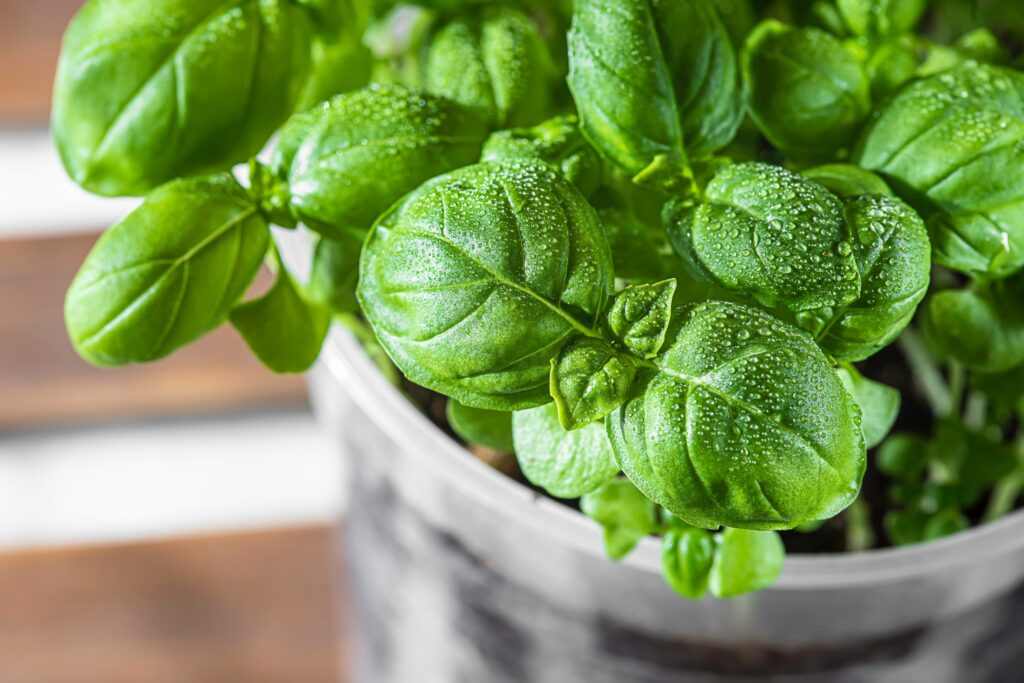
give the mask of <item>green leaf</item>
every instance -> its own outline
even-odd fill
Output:
[[[512,418],[515,452],[524,476],[532,483],[556,497],[570,499],[595,491],[612,479],[618,472],[605,431],[600,424],[592,424],[569,432],[561,427],[556,405],[549,404],[514,413]]]
[[[919,216],[898,198],[879,195],[860,195],[844,201],[844,217],[850,232],[848,244],[855,257],[861,285],[857,300],[833,310],[819,312],[802,322],[815,336],[820,346],[834,357],[841,360],[859,361],[869,357],[895,340],[911,321],[929,286],[931,269],[930,246],[926,229]]]
[[[646,360],[656,356],[664,344],[671,319],[673,298],[676,290],[676,279],[671,279],[651,284],[635,285],[626,288],[613,298],[606,321],[609,330],[624,348],[637,357]]]
[[[597,211],[611,246],[616,277],[628,282],[658,281],[667,277],[676,269],[677,261],[667,240],[665,231],[659,223],[643,221],[629,206],[615,204],[610,206],[597,206]]]
[[[557,169],[587,197],[600,185],[603,173],[600,158],[580,133],[576,117],[571,115],[560,115],[531,128],[521,128],[497,131],[486,140],[481,157],[481,161],[501,163],[505,161],[531,159],[545,162]]]
[[[901,398],[900,392],[896,389],[864,377],[851,364],[840,367],[837,371],[844,386],[861,410],[863,431],[867,448],[873,448],[882,442],[891,430],[899,413]]]
[[[677,209],[665,213],[670,221],[666,226],[673,244],[693,274],[727,289],[747,295],[768,308],[778,308],[795,313],[810,312],[826,307],[837,308],[853,302],[860,294],[857,262],[849,241],[849,231],[844,220],[842,203],[823,187],[781,167],[758,163],[743,163],[723,168],[706,187],[704,202],[687,209],[685,203],[678,203]]]
[[[970,370],[985,373],[998,373],[1007,371],[1024,363],[1024,313],[1020,308],[1021,297],[1024,293],[1024,277],[1020,276],[988,285],[978,284],[968,289],[939,291],[930,296],[924,308],[922,328],[932,348],[942,357],[954,360]]]
[[[954,508],[950,508],[941,511],[928,518],[922,529],[922,541],[931,541],[958,533],[970,527],[970,522],[960,511]]]
[[[359,264],[363,241],[366,233],[359,230],[344,230],[338,232],[335,239],[321,237],[316,243],[308,289],[310,297],[315,301],[335,313],[356,313],[359,307],[356,292]]]
[[[479,164],[427,182],[384,215],[371,232],[363,252],[358,293],[365,314],[388,353],[410,380],[475,407],[503,410],[518,410],[549,402],[550,361],[572,334],[593,334],[610,296],[614,280],[608,243],[592,208],[566,180],[546,165],[520,162],[499,165]]]
[[[836,4],[843,19],[850,31],[858,35],[876,38],[892,36],[912,31],[924,12],[928,0],[836,0]]]
[[[707,592],[715,554],[715,539],[708,531],[692,528],[671,529],[662,536],[661,549],[661,564],[663,578],[670,587],[683,597],[693,600],[698,600]]]
[[[891,543],[898,546],[919,543],[924,540],[924,528],[928,520],[928,515],[920,510],[913,509],[890,511],[884,517],[883,524],[887,535]]]
[[[747,100],[752,120],[773,145],[790,155],[808,158],[818,158],[851,145],[870,108],[870,84],[863,65],[843,43],[824,31],[814,28],[794,28],[773,20],[767,20],[758,26],[748,38],[742,53],[742,69]]]
[[[604,417],[627,399],[637,369],[631,359],[617,351],[605,341],[580,336],[566,344],[551,362],[550,392],[556,404],[561,425],[567,430],[580,428]]]
[[[278,270],[275,283],[264,296],[239,304],[231,311],[230,318],[232,324],[241,335],[255,355],[271,370],[278,373],[300,373],[308,369],[317,359],[330,323],[330,312],[325,308],[306,299],[278,257]]]
[[[581,495],[580,508],[582,513],[598,522],[603,528],[605,549],[609,557],[614,560],[621,560],[630,553],[641,540],[657,530],[657,522],[654,504],[643,495],[628,479],[615,477],[594,491]]]
[[[891,478],[907,481],[915,481],[924,470],[928,463],[928,453],[927,442],[919,436],[907,433],[895,433],[888,437],[881,445],[875,457],[875,464],[882,473]]]
[[[818,166],[802,171],[802,175],[822,186],[841,199],[848,199],[864,195],[878,195],[893,196],[892,189],[877,175],[851,164],[839,163],[833,163]]]
[[[174,181],[155,190],[142,205],[99,239],[69,288],[65,305],[65,320],[70,338],[78,354],[93,364],[107,366],[151,361],[165,356],[221,324],[252,282],[269,245],[269,227],[253,202],[233,177],[225,175]]]
[[[450,399],[447,403],[446,412],[448,423],[458,436],[468,443],[475,444],[503,452],[514,452],[512,433],[512,414],[508,412],[488,410],[470,407]]]
[[[780,574],[785,560],[785,550],[780,536],[774,532],[760,532],[741,529],[727,528],[717,537],[719,541],[711,571],[709,586],[712,593],[718,598],[726,598],[759,590],[772,585]]]
[[[579,0],[574,3],[573,23],[569,35],[569,83],[586,136],[604,156],[641,182],[670,191],[686,190],[691,184],[688,158],[709,155],[732,141],[743,118],[736,59],[727,34],[713,7],[702,0]]]
[[[762,530],[792,528],[803,522],[832,517],[855,499],[865,467],[865,447],[858,421],[859,411],[824,355],[806,334],[758,310],[724,302],[709,302],[676,313],[665,349],[653,362],[655,369],[643,388],[605,421],[621,469],[644,494],[692,526],[713,529],[721,525]]]
[[[517,9],[496,7],[477,13],[463,13],[443,25],[431,38],[426,54],[424,85],[428,92],[455,101],[472,110],[481,118],[501,128],[534,124],[543,118],[550,108],[551,83],[555,74],[552,58],[536,26],[527,15]]]
[[[286,0],[151,0],[142,12],[135,0],[89,0],[72,21],[65,37],[55,85],[52,131],[67,172],[76,182],[92,192],[105,195],[140,195],[175,177],[226,169],[256,153],[295,107],[311,64],[309,45],[314,27],[307,11]]]
[[[856,158],[860,166],[883,175],[897,191],[926,216],[935,260],[940,264],[970,274],[1005,277],[1024,266],[1024,184],[1018,171],[1018,148],[1024,138],[1024,74],[993,66],[968,63],[954,70],[914,82],[899,92],[881,111],[866,130]]]
[[[482,123],[454,103],[394,86],[372,86],[336,97],[314,109],[296,116],[284,126],[273,164],[279,176],[288,179],[293,213],[305,224],[327,237],[341,239],[344,230],[368,230],[379,216],[404,195],[432,177],[476,161],[487,131]]]

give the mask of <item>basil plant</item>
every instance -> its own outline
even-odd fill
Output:
[[[145,195],[143,204],[100,238],[68,290],[65,316],[71,342],[84,359],[103,367],[155,361],[229,322],[270,370],[301,373],[315,361],[332,320],[350,326],[390,376],[448,397],[447,424],[469,445],[513,454],[530,484],[575,504],[599,525],[612,560],[656,535],[666,584],[685,598],[728,597],[768,587],[782,572],[786,539],[824,527],[843,532],[849,549],[926,541],[1012,511],[1024,482],[1018,422],[1024,417],[1024,272],[1024,80],[992,34],[975,34],[948,46],[915,31],[927,7],[920,0],[823,0],[809,13],[739,0],[579,0],[569,3],[445,1],[398,7],[369,0],[88,0],[68,28],[56,83],[52,131],[69,176],[86,189],[102,195]],[[308,232],[313,265],[307,279],[291,273],[275,247],[274,232],[302,227]],[[869,466],[891,484],[881,502],[860,495]],[[264,266],[274,274],[269,290],[252,297],[253,281]]]

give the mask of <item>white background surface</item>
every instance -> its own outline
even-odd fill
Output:
[[[333,520],[340,506],[340,476],[334,454],[308,412],[294,411],[228,417],[108,425],[82,429],[0,436],[0,548],[130,540],[193,533]],[[44,235],[58,225],[67,233],[114,223],[138,204],[139,199],[101,199],[84,192],[66,178],[46,131],[0,131],[0,239]]]

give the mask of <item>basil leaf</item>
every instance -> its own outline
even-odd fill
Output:
[[[773,584],[780,574],[784,563],[785,551],[782,540],[777,533],[752,531],[741,529],[727,528],[718,537],[719,542],[711,571],[709,585],[711,591],[716,597],[725,598],[759,590]]]
[[[311,298],[334,313],[356,313],[359,307],[356,292],[358,277],[359,260],[365,233],[358,230],[339,231],[335,239],[320,238],[315,248],[308,290]]]
[[[855,257],[861,285],[859,298],[852,302],[822,314],[820,324],[807,319],[804,326],[814,333],[820,346],[837,359],[857,361],[870,357],[893,341],[911,321],[929,286],[931,269],[930,245],[926,228],[918,215],[898,198],[879,195],[862,195],[844,201],[844,217],[850,231],[849,245]]]
[[[860,408],[862,416],[862,428],[867,448],[873,448],[882,442],[894,425],[900,409],[901,396],[898,390],[878,382],[865,378],[851,365],[845,365],[837,370],[843,385]]]
[[[922,438],[912,434],[904,433],[894,433],[882,443],[875,457],[875,464],[882,473],[891,478],[910,481],[916,479],[924,470],[928,462],[927,442]]]
[[[661,549],[661,560],[662,574],[665,581],[674,591],[686,598],[697,601],[707,592],[715,554],[715,539],[708,531],[692,528],[686,529],[671,529],[662,536]]]
[[[933,515],[926,521],[922,530],[922,541],[930,541],[955,534],[970,527],[970,523],[960,510],[950,508],[941,511]]]
[[[410,380],[475,407],[503,410],[517,410],[549,402],[550,361],[570,336],[580,333],[592,336],[613,288],[613,273],[607,240],[593,210],[570,184],[547,165],[521,162],[513,164],[478,164],[429,181],[385,214],[373,229],[363,250],[358,293],[365,315],[395,363]]]
[[[102,195],[140,195],[175,177],[225,169],[255,154],[294,108],[310,67],[309,44],[313,30],[309,14],[294,3],[283,0],[150,0],[142,10],[135,0],[89,0],[72,21],[66,35],[56,78],[52,130],[67,172],[80,186]]]
[[[274,284],[264,296],[238,305],[229,313],[231,322],[253,352],[265,366],[277,373],[294,373],[305,372],[316,361],[329,327],[330,315],[327,309],[304,298],[291,276],[278,257],[278,273]]]
[[[1018,277],[988,285],[979,284],[969,289],[939,291],[930,296],[924,308],[922,328],[931,346],[940,357],[954,360],[971,370],[986,373],[1004,372],[1024,363],[1024,314],[1020,309],[1021,296],[1024,292],[1024,278]]]
[[[815,28],[793,28],[774,20],[766,20],[750,35],[742,52],[742,68],[746,95],[752,119],[771,144],[790,155],[812,158],[849,146],[870,109],[870,84],[863,66],[845,45],[826,32]]]
[[[852,164],[834,163],[819,166],[802,171],[802,175],[812,181],[824,187],[841,199],[848,199],[863,195],[879,195],[892,196],[893,192],[881,178],[872,172],[864,170]]]
[[[556,405],[549,404],[514,413],[512,419],[515,452],[524,476],[532,483],[556,497],[571,499],[596,490],[613,478],[618,472],[604,429],[598,424],[591,424],[572,431],[566,431],[561,426]]]
[[[583,513],[597,522],[602,526],[606,553],[612,560],[620,560],[627,556],[643,538],[655,532],[657,525],[655,506],[627,479],[616,477],[594,491],[581,495],[580,508]]]
[[[927,219],[935,261],[940,264],[966,273],[1005,277],[1024,266],[1024,182],[1017,170],[1017,148],[1024,136],[1024,74],[998,67],[969,63],[954,70],[912,83],[898,93],[883,109],[866,130],[856,159],[862,167],[882,174],[899,193],[919,209]]]
[[[512,433],[512,413],[470,407],[450,399],[447,404],[446,413],[448,423],[458,436],[468,443],[475,444],[503,452],[514,452]]]
[[[283,129],[274,165],[279,175],[289,180],[292,210],[302,222],[327,237],[339,238],[345,230],[368,230],[376,219],[401,197],[432,177],[474,161],[478,157],[486,132],[483,124],[454,104],[443,99],[422,95],[394,86],[373,85],[358,91],[339,95],[316,109],[293,118]]]
[[[676,288],[676,280],[671,279],[656,283],[631,286],[616,294],[612,301],[606,321],[609,330],[625,349],[637,357],[646,360],[656,356],[664,344],[671,319],[672,303]]]
[[[843,19],[850,31],[857,35],[873,37],[884,37],[896,35],[911,31],[920,19],[926,7],[927,0],[837,0],[836,4]]]
[[[432,38],[427,49],[424,82],[427,92],[458,102],[473,111],[481,118],[502,128],[532,124],[542,119],[550,107],[550,83],[554,74],[553,61],[536,27],[528,16],[516,9],[496,7],[477,14],[465,14],[453,19],[441,27]]]
[[[909,509],[888,512],[883,519],[883,523],[887,536],[892,544],[897,546],[918,543],[924,541],[924,527],[928,521],[928,515],[920,510]]]
[[[556,404],[561,425],[567,430],[577,429],[602,418],[623,403],[626,399],[636,373],[636,368],[630,358],[621,354],[605,341],[583,337],[574,339],[563,347],[556,358],[551,360],[551,375],[550,390]]]
[[[663,279],[671,275],[674,269],[678,271],[676,259],[667,241],[665,231],[660,224],[643,220],[630,208],[616,205],[605,207],[599,207],[597,211],[611,247],[616,276],[627,282],[640,282]]]
[[[143,204],[99,239],[70,286],[65,305],[65,321],[73,346],[82,357],[97,365],[111,366],[156,360],[189,343],[225,321],[231,308],[251,284],[269,245],[269,226],[242,187],[228,174],[174,181],[153,191]]]
[[[564,115],[555,117],[533,127],[498,131],[491,135],[484,145],[481,160],[487,162],[502,162],[512,160],[532,159],[546,162],[558,170],[586,196],[590,195],[601,182],[602,171],[600,159],[580,133],[575,115]]]
[[[648,497],[691,525],[711,529],[721,525],[762,530],[791,528],[803,522],[832,517],[855,499],[865,467],[865,448],[859,424],[859,411],[827,360],[808,335],[756,309],[722,302],[710,302],[676,313],[665,349],[653,362],[656,367],[643,390],[605,420],[618,463],[630,480]]]
[[[730,290],[746,294],[765,306],[800,313],[828,307],[834,308],[852,303],[860,293],[858,271],[840,201],[824,188],[786,169],[761,163],[743,163],[724,168],[707,185],[704,203],[691,207],[685,202],[677,202],[677,209],[666,212],[670,224],[666,226],[674,247],[694,274]]]
[[[706,2],[693,0],[580,0],[574,3],[573,23],[568,37],[570,69],[568,80],[586,136],[603,155],[641,182],[670,191],[686,190],[690,185],[689,158],[706,156],[728,144],[735,135],[743,116],[735,55],[727,34],[713,8]]]

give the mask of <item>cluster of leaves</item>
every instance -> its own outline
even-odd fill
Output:
[[[69,289],[65,314],[70,337],[81,355],[100,366],[152,361],[230,320],[262,361],[278,372],[299,372],[314,363],[332,317],[357,325],[361,337],[413,382],[450,397],[448,422],[468,442],[515,453],[525,477],[554,496],[573,500],[604,528],[608,554],[618,560],[649,534],[661,534],[664,578],[681,595],[726,597],[763,588],[777,578],[785,556],[779,530],[814,527],[857,501],[868,448],[875,448],[899,508],[885,524],[897,544],[931,539],[967,526],[965,512],[987,499],[989,519],[1011,509],[1022,485],[1019,449],[1008,445],[1021,414],[1024,317],[1018,304],[1024,265],[1024,75],[1006,65],[1010,51],[983,27],[943,45],[944,11],[931,8],[932,39],[916,31],[928,7],[925,0],[833,0],[752,3],[745,0],[426,1],[410,4],[355,0],[88,0],[68,30],[56,85],[53,131],[69,174],[85,188],[106,195],[146,194],[144,204],[101,238]],[[938,419],[934,436],[889,435],[900,409],[900,391],[864,377],[856,366],[898,339]],[[271,225],[292,230],[301,224],[316,234],[311,277],[297,283],[274,249]],[[276,282],[258,299],[244,298],[265,259],[276,272]],[[226,171],[256,154],[276,131],[271,156],[250,161],[244,184]],[[908,326],[920,307],[924,341]]]

